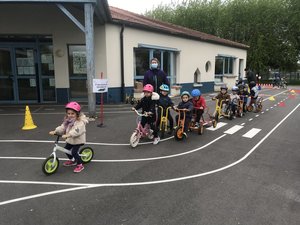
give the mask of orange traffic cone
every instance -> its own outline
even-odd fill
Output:
[[[24,125],[22,128],[22,130],[28,130],[37,128],[37,127],[34,123],[32,119],[32,117],[28,106],[26,106],[25,114],[25,118]]]

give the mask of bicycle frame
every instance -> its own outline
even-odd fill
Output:
[[[139,113],[136,109],[135,111],[136,113],[139,117],[137,118],[137,126],[135,130],[138,133],[139,137],[139,138],[148,136],[149,135],[151,131],[150,130],[150,126],[147,122],[144,127],[141,124],[141,120],[140,122],[139,118],[140,117],[144,117],[142,116],[147,117],[150,115],[146,113],[143,114]]]
[[[169,109],[170,111],[171,107],[167,107],[165,111],[163,110],[165,109],[161,106],[158,107],[161,109],[161,113],[160,122],[159,129],[161,132],[163,124],[165,125],[164,127],[164,131],[167,131],[168,119],[169,113]],[[164,117],[164,111],[165,113],[166,111],[165,115],[166,114]]]

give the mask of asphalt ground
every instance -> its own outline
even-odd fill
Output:
[[[64,108],[60,105],[30,105],[31,116],[37,128],[25,131],[21,129],[24,124],[25,106],[0,106],[0,113],[0,163],[0,224],[56,224],[101,224],[148,225],[197,225],[267,224],[278,225],[287,224],[291,225],[300,223],[300,155],[299,151],[300,111],[300,87],[289,87],[289,90],[277,89],[263,89],[260,94],[264,99],[262,113],[247,113],[244,117],[231,120],[221,119],[217,129],[206,128],[203,135],[199,135],[195,132],[188,133],[188,140],[179,142],[168,136],[156,146],[147,140],[133,149],[129,145],[129,138],[135,127],[136,116],[130,109],[132,105],[104,105],[104,127],[98,127],[99,117],[87,125],[87,145],[94,149],[95,155],[93,161],[85,165],[85,169],[79,174],[72,173],[73,168],[62,167],[65,156],[59,153],[61,164],[57,172],[49,177],[42,173],[42,161],[51,154],[55,139],[47,133],[60,124],[64,115]],[[211,114],[214,109],[214,104],[211,100],[212,93],[205,95]],[[87,106],[83,105],[83,111],[87,112]],[[248,133],[252,138],[242,137]],[[269,101],[270,97],[274,97],[274,101]],[[175,103],[180,99],[174,98]]]

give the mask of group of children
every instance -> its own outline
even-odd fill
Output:
[[[136,110],[142,109],[142,113],[148,112],[152,116],[146,117],[142,117],[141,124],[144,127],[147,122],[153,131],[154,140],[152,144],[157,144],[160,140],[158,133],[158,126],[159,128],[162,113],[169,107],[175,110],[180,109],[181,114],[185,113],[184,135],[187,137],[187,133],[189,125],[194,113],[195,117],[195,126],[199,126],[200,119],[206,107],[206,101],[201,95],[201,91],[197,89],[192,90],[191,94],[187,91],[183,91],[181,94],[181,100],[176,107],[168,95],[169,93],[169,86],[164,84],[159,87],[160,93],[153,92],[154,88],[151,84],[146,84],[143,88],[143,96],[136,106],[131,109]],[[81,172],[84,168],[78,152],[80,147],[85,144],[86,138],[86,129],[85,127],[88,122],[87,118],[81,111],[81,106],[76,102],[70,102],[65,106],[66,112],[63,123],[54,130],[49,132],[50,135],[62,135],[62,138],[66,140],[65,148],[72,151],[72,156],[67,154],[69,159],[62,165],[67,166],[76,166],[74,170],[75,174]],[[215,98],[223,101],[225,105],[230,103],[234,112],[236,111],[237,103],[240,98],[245,98],[244,103],[248,105],[256,102],[258,95],[258,90],[255,83],[249,83],[250,93],[248,91],[248,86],[243,84],[239,85],[238,87],[233,86],[231,95],[227,93],[227,87],[222,86],[219,94]],[[172,134],[174,125],[173,118],[169,112],[168,117],[170,127],[169,134]],[[176,115],[176,124],[178,121],[178,115]],[[162,106],[157,108],[157,114],[156,111],[156,106]],[[249,101],[248,95],[251,97]],[[246,99],[248,99],[247,104]]]

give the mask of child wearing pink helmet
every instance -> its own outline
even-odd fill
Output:
[[[67,154],[66,154],[69,159],[68,161],[64,162],[64,166],[76,166],[74,170],[75,174],[81,172],[84,168],[81,158],[78,153],[80,146],[84,145],[86,141],[86,124],[88,123],[88,119],[86,117],[81,111],[81,106],[76,102],[70,102],[65,106],[66,114],[64,118],[63,123],[54,130],[49,132],[50,135],[56,135],[54,134],[62,135],[62,139],[66,139],[66,144],[64,148],[72,151],[72,156]]]
[[[160,97],[158,93],[154,92],[153,93],[154,87],[150,84],[146,84],[143,88],[143,96],[136,106],[131,109],[133,110],[137,110],[142,109],[142,113],[149,112],[151,113],[151,116],[147,117],[142,117],[141,121],[141,125],[144,127],[146,123],[148,123],[153,131],[154,139],[153,143],[154,145],[158,144],[159,140],[157,127],[155,126],[156,118],[156,106]]]

